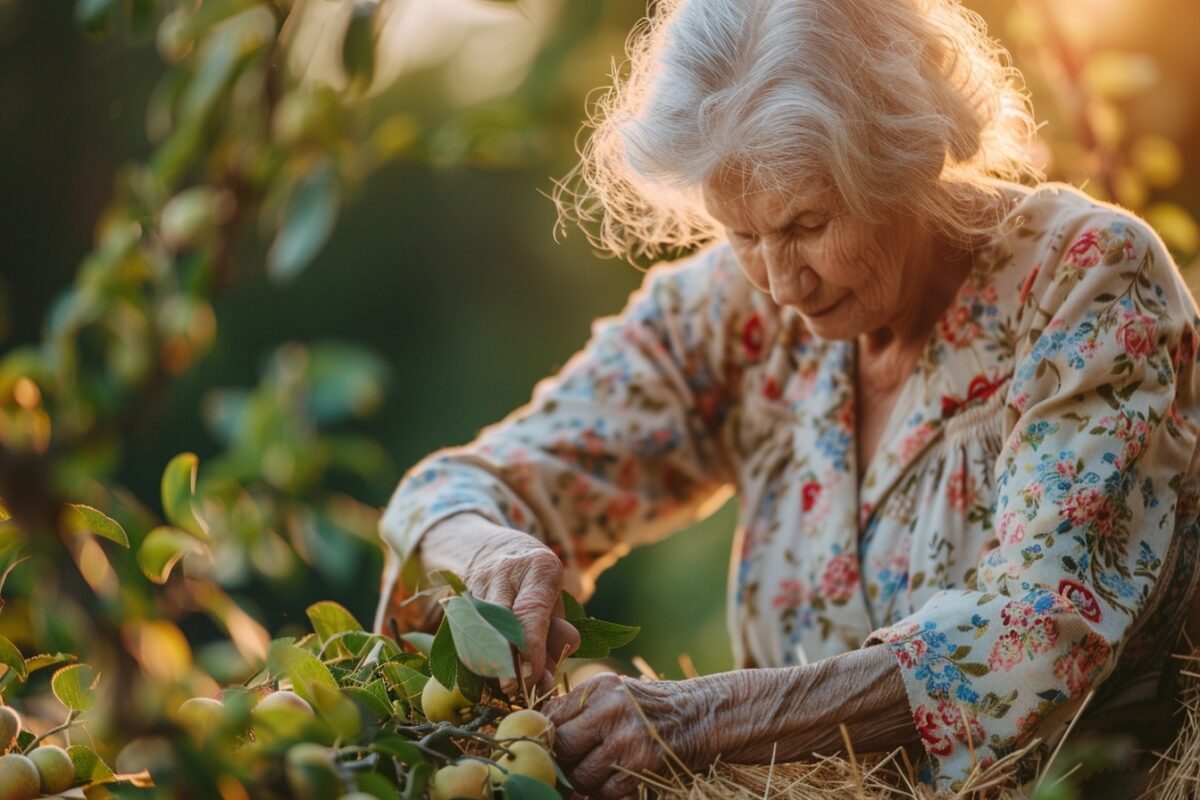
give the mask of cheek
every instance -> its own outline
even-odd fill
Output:
[[[898,288],[899,276],[895,257],[878,237],[867,231],[856,227],[839,227],[831,229],[824,238],[821,257],[826,269],[822,276],[831,283],[851,290],[861,304],[869,308],[879,308],[887,306],[894,297]]]

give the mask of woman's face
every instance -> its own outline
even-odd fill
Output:
[[[836,193],[827,183],[808,181],[787,192],[754,188],[739,173],[730,173],[703,186],[706,211],[724,227],[741,268],[753,286],[771,295],[777,304],[797,308],[816,335],[829,339],[851,339],[891,324],[912,310],[927,279],[921,268],[929,263],[930,238],[922,225],[896,218],[882,224],[868,223],[843,209]]]

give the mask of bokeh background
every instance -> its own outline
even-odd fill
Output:
[[[644,4],[595,0],[396,0],[381,36],[380,72],[368,112],[399,140],[400,155],[359,183],[343,203],[336,229],[312,265],[289,283],[273,281],[264,268],[266,245],[249,234],[238,251],[234,286],[215,301],[216,338],[204,359],[135,411],[141,419],[116,468],[121,481],[141,496],[155,498],[163,466],[179,451],[194,451],[203,462],[221,446],[204,417],[214,388],[254,386],[278,345],[332,340],[367,347],[387,365],[386,389],[373,414],[350,427],[380,444],[387,458],[367,475],[345,478],[341,489],[369,506],[382,507],[401,473],[435,448],[462,443],[527,400],[536,381],[556,371],[587,339],[593,319],[618,312],[643,275],[636,267],[594,255],[578,230],[555,237],[556,209],[545,195],[572,164],[588,92],[604,85]],[[37,341],[49,309],[93,246],[93,231],[121,166],[151,153],[147,108],[164,67],[152,35],[96,38],[81,31],[69,0],[0,0],[0,352]],[[982,14],[1026,76],[1043,129],[1039,155],[1049,174],[1147,214],[1174,251],[1181,267],[1189,271],[1199,242],[1192,212],[1200,208],[1200,47],[1200,16],[1192,0],[1056,0],[1046,3],[975,0],[966,4]],[[737,498],[706,520],[659,544],[632,552],[602,577],[589,613],[644,629],[621,661],[636,653],[665,675],[679,676],[678,655],[688,653],[703,674],[732,666],[724,623],[724,590]],[[286,628],[315,599],[336,599],[368,621],[376,605],[380,554],[364,541],[342,536],[288,578],[248,583],[240,594],[267,630]],[[343,3],[313,0],[311,17],[297,34],[307,79],[337,81],[332,31],[344,30]],[[215,630],[188,630],[201,639]]]

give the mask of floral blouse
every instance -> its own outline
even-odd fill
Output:
[[[658,539],[711,512],[736,490],[740,507],[726,611],[738,666],[792,666],[879,642],[892,649],[902,674],[917,729],[929,754],[924,777],[947,789],[1036,736],[1053,743],[1087,697],[1163,663],[1196,575],[1198,487],[1197,307],[1162,242],[1140,219],[1059,183],[1028,190],[1008,184],[1010,212],[939,321],[897,400],[877,451],[858,481],[854,341],[822,340],[806,330],[802,317],[748,284],[725,243],[680,263],[655,265],[619,315],[595,321],[587,347],[535,387],[531,400],[464,446],[436,451],[406,473],[386,510],[380,530],[403,560],[426,529],[451,514],[470,510],[544,540],[564,559],[568,589],[586,597],[596,574],[631,547]]]

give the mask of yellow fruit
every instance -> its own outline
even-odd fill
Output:
[[[75,772],[74,765],[67,751],[60,747],[49,745],[42,745],[32,751],[28,757],[35,765],[40,775],[40,786],[42,794],[58,794],[65,791],[73,786],[75,782]]]
[[[554,727],[552,722],[538,711],[531,709],[522,709],[508,715],[500,721],[494,737],[499,740],[519,739],[526,738],[536,740],[547,749],[552,748],[554,739]]]
[[[421,700],[422,709],[426,718],[432,722],[460,722],[463,717],[463,712],[471,707],[472,703],[463,695],[456,685],[451,692],[434,678],[430,678],[426,683],[422,691]]]
[[[17,737],[22,728],[22,721],[20,715],[9,706],[0,706],[0,753],[6,752],[16,743]]]
[[[290,748],[286,755],[285,773],[296,798],[326,798],[334,796],[343,791],[334,766],[332,752],[329,748],[311,743],[300,743]]]
[[[484,800],[491,795],[488,765],[476,760],[466,759],[439,769],[434,777],[432,789],[432,800],[450,800],[454,798],[463,798],[467,800]]]
[[[0,757],[0,800],[31,800],[40,794],[40,778],[37,767],[29,758],[18,754],[11,754]]]
[[[296,693],[284,690],[275,692],[265,697],[255,706],[254,711],[259,712],[279,708],[288,708],[297,710],[312,715],[313,710],[310,704]]]
[[[504,745],[511,753],[503,754],[496,762],[510,774],[519,774],[539,780],[553,787],[556,785],[557,776],[554,761],[544,748],[535,742],[519,740]]]
[[[193,697],[183,703],[179,708],[178,715],[181,725],[189,731],[193,736],[203,739],[219,728],[224,712],[223,704],[213,698]]]

